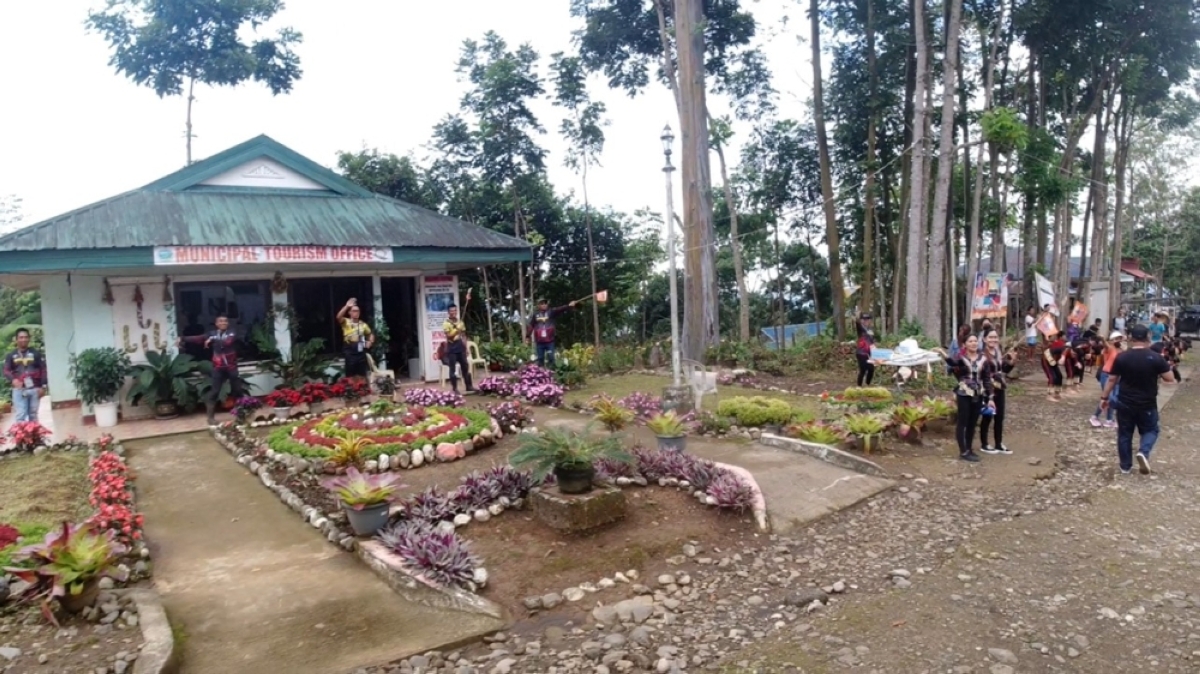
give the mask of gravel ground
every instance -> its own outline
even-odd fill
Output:
[[[1021,438],[1056,459],[1035,478],[1016,484],[971,478],[957,468],[903,474],[897,488],[848,511],[840,512],[789,538],[773,537],[759,548],[734,551],[686,549],[687,563],[629,585],[627,599],[589,612],[520,623],[486,643],[450,653],[430,653],[361,674],[452,672],[458,674],[662,672],[778,672],[967,673],[1200,671],[1200,520],[1198,450],[1184,438],[1199,429],[1200,393],[1185,385],[1166,410],[1152,476],[1116,475],[1114,431],[1093,429],[1084,421],[1095,398],[1090,392],[1054,405],[1033,393],[1010,402],[1010,424],[1030,429]]]

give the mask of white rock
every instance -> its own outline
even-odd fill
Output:
[[[596,593],[599,589],[595,584],[588,582],[584,582],[579,585],[580,589],[588,593]]]
[[[391,469],[390,457],[386,454],[381,454],[378,459],[378,469],[382,472],[387,471]]]
[[[630,583],[629,578],[624,574],[620,572],[614,573],[614,580],[618,582],[625,583]]]
[[[438,528],[443,531],[448,532],[453,532],[456,527],[454,522],[449,520],[445,520],[438,523]]]
[[[422,451],[414,450],[412,453],[411,464],[415,467],[421,466],[425,461],[425,457]]]
[[[482,509],[474,511],[473,516],[476,521],[481,523],[489,521],[492,515],[486,510]]]
[[[430,463],[434,462],[435,456],[435,447],[431,444],[427,444],[422,448],[421,452],[423,453],[425,462]]]
[[[479,567],[473,570],[473,581],[480,587],[486,586],[488,579],[488,573],[485,567]]]
[[[463,513],[455,515],[453,522],[458,527],[464,526],[470,523],[472,519],[470,515]]]
[[[493,516],[498,516],[504,512],[504,507],[497,503],[493,503],[492,505],[488,506],[487,511]]]
[[[584,598],[586,592],[578,587],[573,587],[565,590],[564,589],[563,596],[567,601],[574,602],[578,601]]]
[[[365,464],[365,471],[369,473],[374,473],[380,470],[378,462],[374,460],[368,460]]]
[[[616,583],[613,579],[607,578],[602,578],[597,584],[600,589],[606,589],[614,587]]]

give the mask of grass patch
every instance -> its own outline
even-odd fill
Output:
[[[669,377],[644,374],[625,374],[613,376],[592,377],[585,387],[568,391],[564,397],[564,405],[585,404],[593,397],[601,393],[605,393],[618,400],[636,392],[642,392],[660,396],[664,387],[672,384]],[[721,400],[737,397],[759,396],[781,400],[798,408],[816,412],[819,406],[814,398],[779,392],[758,391],[734,385],[718,387],[717,393],[703,395],[702,404],[704,409],[715,413]]]
[[[11,523],[19,529],[23,526],[53,527],[64,521],[79,522],[93,514],[88,501],[91,486],[88,477],[88,456],[81,452],[48,452],[38,456],[30,456],[0,461],[0,491],[4,496],[0,500],[0,522]]]

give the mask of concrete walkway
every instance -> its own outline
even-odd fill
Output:
[[[892,486],[891,480],[861,474],[806,456],[745,441],[741,442],[689,436],[686,451],[709,460],[743,467],[751,473],[763,492],[772,532],[785,535],[829,514],[851,506]],[[565,427],[581,431],[591,421],[591,417],[564,410],[538,409],[536,413],[540,425],[547,427]],[[650,447],[655,446],[656,440],[644,427],[626,429],[623,433]]]
[[[355,557],[332,546],[241,467],[205,433],[126,442],[137,477],[138,495],[154,560],[154,580],[172,624],[183,643],[183,674],[236,672],[339,673],[412,655],[502,628],[501,622],[481,616],[437,610],[405,602]]]

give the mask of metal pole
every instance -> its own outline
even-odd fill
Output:
[[[675,232],[674,234],[673,186],[672,175],[674,168],[670,160],[670,150],[664,148],[666,163],[663,169],[665,177],[666,191],[666,212],[665,216],[667,232],[667,241],[669,264],[670,309],[671,314],[670,321],[672,344],[671,352],[673,381],[675,387],[680,387],[682,379],[681,349],[679,332],[677,278]]]

